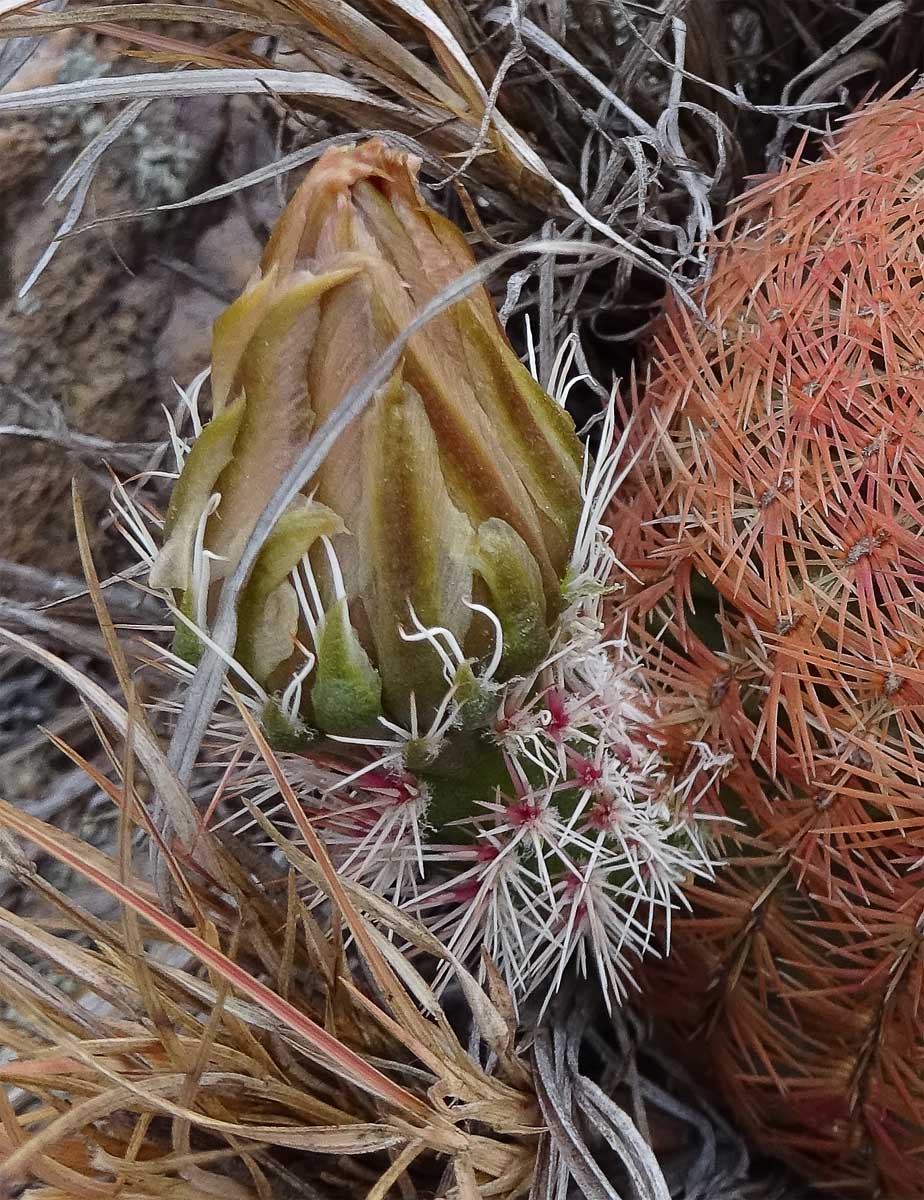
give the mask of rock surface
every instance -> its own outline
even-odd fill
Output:
[[[177,404],[171,378],[185,381],[207,364],[211,321],[250,275],[259,247],[246,206],[234,198],[183,211],[108,223],[64,239],[40,276],[24,297],[20,289],[52,241],[72,199],[44,202],[73,159],[120,109],[112,106],[71,106],[0,119],[0,159],[5,165],[0,191],[0,399],[0,451],[6,518],[0,525],[0,559],[37,564],[50,573],[80,574],[70,510],[70,478],[80,480],[96,545],[112,570],[125,561],[121,539],[110,534],[106,515],[108,479],[99,462],[106,459],[124,477],[145,464],[145,453],[73,446],[71,433],[118,443],[160,442],[165,430],[162,406]],[[111,213],[132,212],[187,197],[222,181],[233,111],[226,100],[202,96],[194,100],[153,102],[103,156],[76,228]],[[109,67],[106,48],[92,39],[66,37],[48,40],[7,86],[11,91],[105,72]],[[247,131],[246,115],[238,111],[232,120],[236,129]],[[10,426],[38,431],[40,437],[9,433]]]

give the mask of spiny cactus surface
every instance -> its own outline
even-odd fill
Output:
[[[924,96],[915,93],[860,110],[817,162],[796,162],[745,196],[717,245],[700,321],[674,307],[658,329],[640,419],[654,440],[614,516],[617,552],[640,580],[631,601],[634,618],[648,632],[650,668],[663,686],[673,740],[695,739],[736,761],[714,803],[731,819],[722,847],[729,862],[714,885],[693,888],[694,913],[674,926],[675,955],[651,974],[650,996],[763,1146],[845,1193],[902,1200],[920,1196],[924,1170],[924,308]]]

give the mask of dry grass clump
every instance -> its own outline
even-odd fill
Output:
[[[172,1198],[389,1197],[563,1196],[572,1179],[580,1194],[615,1200],[629,1183],[644,1200],[664,1200],[667,1184],[651,1147],[648,1112],[667,1117],[669,1140],[698,1173],[712,1172],[731,1200],[746,1177],[748,1160],[732,1135],[701,1134],[704,1118],[678,1095],[640,1088],[632,1037],[619,1023],[615,1046],[601,1032],[586,999],[579,1002],[581,1017],[535,1033],[535,1070],[522,1050],[512,999],[490,963],[484,988],[424,929],[382,899],[339,876],[265,739],[242,703],[239,716],[290,812],[300,845],[250,806],[268,841],[263,848],[221,841],[208,824],[223,798],[220,779],[201,818],[153,736],[89,556],[80,500],[74,510],[89,590],[126,706],[60,658],[12,632],[1,632],[2,643],[53,671],[77,691],[96,729],[106,762],[101,770],[57,737],[54,744],[86,774],[118,811],[116,849],[110,854],[0,799],[0,862],[26,899],[21,911],[0,910],[0,1031],[6,1049],[0,1070],[0,1194],[24,1192],[32,1200],[103,1196]],[[104,899],[89,905],[57,887],[22,852],[33,846]],[[442,963],[455,981],[441,1002],[431,989],[432,969]],[[145,879],[140,852],[156,848],[160,893]],[[579,1059],[586,1036],[599,1067],[589,1072]],[[170,814],[166,834],[160,834],[152,812],[156,804]],[[635,1119],[613,1099],[622,1094]]]
[[[260,1200],[416,1197],[461,1200],[565,1197],[713,1200],[793,1200],[792,1185],[776,1172],[752,1172],[744,1147],[670,1061],[655,1054],[642,1074],[636,1046],[645,1029],[620,1018],[601,1021],[602,1006],[587,992],[561,996],[549,1020],[523,1041],[505,987],[490,966],[484,989],[424,930],[383,900],[337,876],[255,725],[250,732],[288,802],[310,854],[263,821],[272,851],[224,844],[191,814],[193,837],[159,842],[175,898],[165,906],[140,868],[138,852],[153,835],[151,791],[182,807],[185,803],[134,701],[125,709],[57,658],[11,633],[3,639],[76,685],[93,716],[109,765],[102,773],[59,740],[57,746],[88,773],[117,811],[118,849],[112,855],[0,800],[0,863],[28,898],[28,912],[0,909],[0,1193],[42,1200],[87,1197]],[[31,845],[89,885],[103,903],[86,904],[54,885],[22,852]],[[439,1001],[408,951],[451,970],[456,981]],[[322,907],[305,902],[320,892],[328,898]]]
[[[194,848],[162,847],[178,895],[174,913],[167,912],[134,865],[133,845],[150,824],[132,757],[133,743],[147,759],[153,747],[143,726],[105,700],[101,707],[127,734],[123,755],[111,749],[113,782],[85,766],[120,809],[119,852],[111,856],[3,802],[0,806],[4,867],[43,903],[32,919],[5,910],[0,920],[4,1045],[0,1181],[9,1189],[26,1178],[35,1181],[30,1197],[171,1196],[386,1195],[407,1170],[436,1190],[443,1170],[459,1196],[524,1194],[531,1179],[542,1122],[527,1067],[513,1055],[513,1026],[502,988],[491,999],[462,971],[459,984],[493,1064],[489,1072],[462,1043],[422,977],[388,939],[417,940],[423,935],[386,905],[337,879],[316,839],[314,861],[277,835],[280,862],[243,865],[203,829]],[[25,859],[10,834],[28,840],[114,900],[113,915],[101,920],[47,882]],[[301,897],[308,879],[328,892],[331,909],[326,931]],[[431,938],[423,948],[443,954]],[[84,696],[100,700],[89,683]]]
[[[641,6],[604,4],[513,6],[401,0],[333,5],[306,0],[247,0],[232,6],[157,3],[71,6],[62,13],[11,12],[0,18],[0,37],[39,37],[64,28],[91,31],[147,64],[140,74],[125,59],[104,76],[0,99],[0,110],[19,111],[45,105],[131,101],[103,132],[57,194],[72,198],[63,233],[80,227],[80,211],[98,158],[156,97],[251,94],[262,97],[278,148],[277,161],[196,199],[215,199],[302,166],[353,131],[379,133],[422,156],[436,197],[455,215],[463,211],[483,249],[499,249],[542,236],[579,240],[601,251],[576,263],[529,262],[509,281],[507,314],[542,296],[545,308],[539,347],[545,371],[551,370],[554,345],[577,324],[609,327],[618,309],[630,325],[645,318],[627,289],[645,275],[679,280],[702,271],[702,243],[731,187],[738,160],[727,124],[736,95],[725,86],[724,46],[712,34],[716,17],[712,3],[678,3],[662,14]],[[718,93],[696,87],[699,78],[717,82]],[[556,274],[561,286],[552,302],[551,285]]]
[[[527,309],[539,311],[538,354],[544,383],[562,338],[576,330],[605,376],[645,325],[667,286],[683,289],[707,270],[705,243],[744,174],[780,157],[807,122],[817,128],[874,82],[890,83],[912,68],[920,36],[903,0],[865,0],[842,10],[816,0],[672,0],[662,5],[569,2],[499,5],[489,0],[358,0],[333,6],[323,0],[240,0],[233,4],[160,3],[72,4],[60,13],[38,12],[16,1],[0,15],[0,31],[18,62],[41,37],[68,29],[102,40],[115,64],[102,76],[0,97],[0,112],[20,113],[49,106],[127,102],[64,175],[52,196],[68,206],[59,234],[72,237],[94,222],[81,217],[100,159],[158,97],[257,96],[276,145],[275,161],[159,211],[222,199],[242,189],[279,179],[355,133],[378,134],[422,156],[436,202],[468,223],[482,251],[505,249],[540,237],[587,243],[588,254],[575,259],[529,258],[507,281],[503,319]]]

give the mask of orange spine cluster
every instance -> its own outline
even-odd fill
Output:
[[[874,103],[854,118],[818,163],[796,163],[744,196],[715,250],[713,276],[700,297],[705,320],[674,307],[660,329],[638,421],[653,441],[613,516],[618,554],[641,582],[631,599],[632,618],[648,633],[650,665],[668,694],[666,721],[678,736],[736,756],[734,769],[712,802],[737,821],[722,838],[729,864],[715,886],[693,887],[694,913],[674,925],[674,955],[653,973],[651,995],[679,1034],[707,1033],[697,1042],[728,1102],[765,1147],[847,1193],[917,1199],[924,1179],[924,157],[924,95]]]

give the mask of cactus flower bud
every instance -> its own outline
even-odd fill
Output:
[[[556,989],[569,962],[596,973],[609,1001],[626,996],[635,961],[655,946],[690,879],[711,878],[715,858],[698,812],[700,800],[718,786],[728,763],[695,742],[675,756],[659,731],[657,698],[640,668],[627,629],[613,629],[605,600],[622,573],[603,517],[628,466],[614,398],[601,414],[594,458],[582,449],[560,399],[567,395],[577,344],[568,338],[554,362],[550,398],[517,358],[481,288],[414,331],[393,371],[264,540],[239,598],[233,682],[259,716],[296,802],[317,821],[337,870],[411,913],[464,961],[493,960],[515,996]],[[473,265],[472,254],[458,229],[426,205],[417,187],[415,159],[374,142],[324,154],[281,215],[252,282],[215,325],[211,377],[214,414],[189,447],[173,440],[180,468],[158,553],[139,509],[121,492],[117,510],[151,566],[151,584],[171,593],[179,624],[173,658],[194,658],[261,512],[317,427],[431,300]],[[249,755],[241,726],[223,713],[219,746],[235,746],[221,785],[241,835],[256,822],[284,852],[285,840],[269,818],[281,808],[277,776]],[[186,396],[194,412],[198,383]]]
[[[267,696],[286,697],[293,718],[324,733],[345,736],[366,734],[379,718],[426,727],[452,692],[489,673],[498,682],[525,673],[543,660],[561,606],[562,586],[580,517],[582,451],[569,416],[539,386],[509,345],[484,288],[446,309],[411,338],[391,378],[343,435],[263,546],[240,600],[236,659]],[[212,361],[213,417],[191,449],[176,485],[151,583],[177,593],[180,609],[200,627],[207,624],[223,579],[232,572],[265,504],[318,425],[434,296],[475,262],[461,231],[426,204],[416,183],[417,160],[373,140],[359,147],[329,150],[316,164],[281,215],[250,285],[215,323]]]

